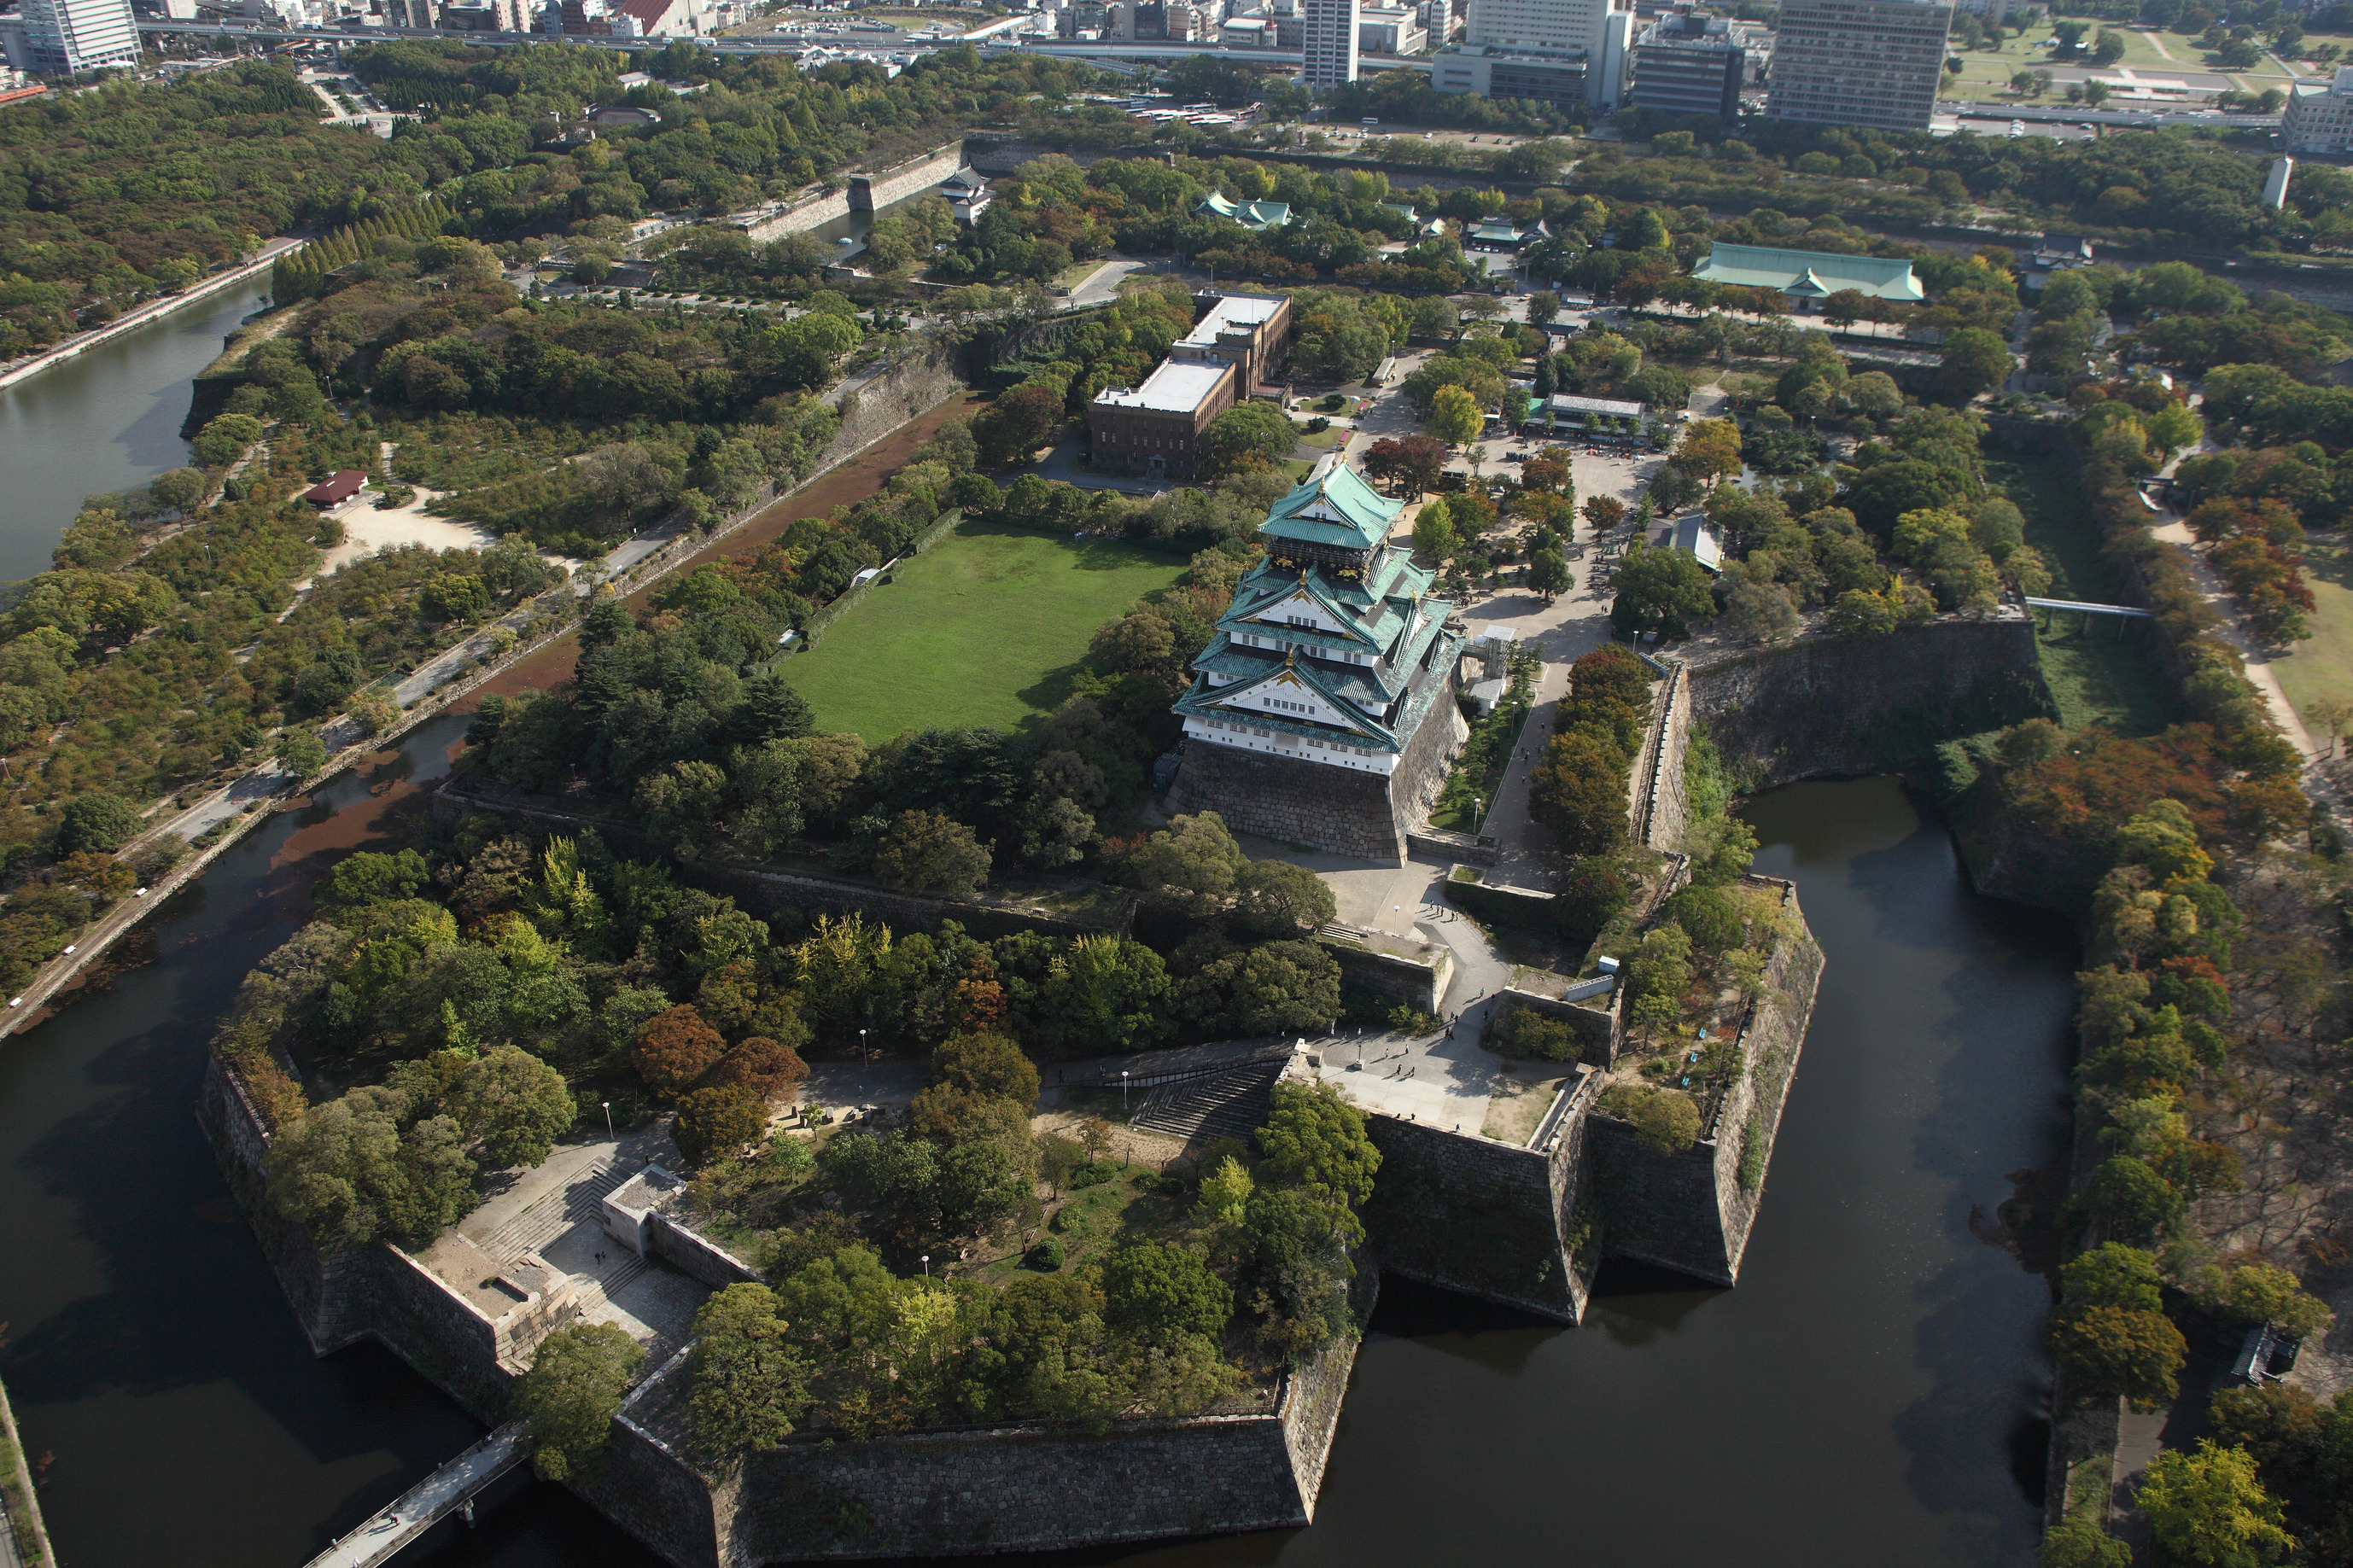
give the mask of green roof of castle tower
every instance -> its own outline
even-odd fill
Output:
[[[1305,480],[1275,503],[1261,531],[1268,536],[1338,548],[1369,550],[1383,543],[1404,504],[1381,496],[1355,471],[1342,463],[1322,476]]]

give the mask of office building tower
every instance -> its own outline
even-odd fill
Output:
[[[1635,107],[1681,114],[1715,115],[1728,120],[1737,118],[1740,89],[1747,76],[1747,30],[1725,20],[1681,10],[1662,16],[1641,33],[1634,47],[1630,102]]]
[[[1313,91],[1356,80],[1358,75],[1359,51],[1360,0],[1303,0],[1303,83]]]
[[[135,19],[129,0],[25,0],[21,9],[33,70],[47,76],[67,76],[104,68],[135,66],[141,51]]]
[[[1774,118],[1823,124],[1917,131],[1928,130],[1940,85],[1953,10],[1950,5],[1921,4],[1912,0],[1787,0],[1780,9],[1767,112]]]
[[[2337,154],[2353,142],[2353,66],[2337,68],[2331,82],[2300,81],[2291,85],[2281,128],[2281,147],[2292,154]]]
[[[1565,51],[1584,49],[1599,57],[1608,16],[1613,12],[1631,13],[1630,0],[1470,0],[1464,43],[1516,50]]]

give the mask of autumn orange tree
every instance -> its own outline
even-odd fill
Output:
[[[640,1027],[632,1053],[632,1061],[642,1079],[658,1095],[675,1097],[723,1058],[725,1040],[691,1005],[681,1004],[655,1015]]]

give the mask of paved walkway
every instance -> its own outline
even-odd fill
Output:
[[[522,1462],[522,1423],[511,1422],[463,1452],[312,1560],[310,1568],[375,1568],[439,1521],[462,1509],[483,1489]]]

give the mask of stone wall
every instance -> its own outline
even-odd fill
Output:
[[[1758,1205],[1788,1085],[1793,1076],[1823,965],[1822,952],[1804,927],[1792,888],[1778,885],[1796,930],[1778,946],[1767,972],[1772,990],[1755,1009],[1741,1036],[1743,1070],[1717,1105],[1712,1124],[1691,1149],[1671,1154],[1641,1141],[1628,1123],[1596,1110],[1590,1118],[1593,1178],[1601,1199],[1604,1253],[1671,1268],[1698,1279],[1727,1286],[1735,1283]],[[1753,1134],[1762,1142],[1759,1181],[1754,1189],[1743,1189],[1739,1178],[1754,1114]]]
[[[934,344],[909,353],[867,381],[848,381],[831,395],[834,402],[846,406],[852,396],[856,400],[811,475],[849,458],[897,429],[909,420],[965,389],[959,352],[954,347]]]
[[[1587,1290],[1568,1252],[1568,1234],[1586,1185],[1584,1123],[1596,1075],[1582,1071],[1567,1092],[1574,1098],[1541,1148],[1520,1148],[1482,1136],[1377,1113],[1367,1116],[1367,1130],[1384,1159],[1365,1218],[1372,1251],[1384,1271],[1567,1322],[1580,1320]]]
[[[1499,1021],[1514,1010],[1529,1010],[1567,1024],[1580,1042],[1580,1061],[1604,1068],[1615,1063],[1625,1030],[1623,990],[1614,991],[1595,1002],[1570,1001],[1511,985],[1504,989],[1493,1016]]]
[[[963,144],[960,141],[937,147],[932,152],[881,171],[850,176],[849,197],[852,209],[872,213],[952,178],[964,164]]]
[[[1447,901],[1485,921],[1550,926],[1557,920],[1557,894],[1487,879],[1482,876],[1465,875],[1475,868],[1458,865],[1451,868],[1443,887]]]
[[[1197,741],[1187,744],[1167,799],[1172,815],[1216,810],[1230,830],[1368,859],[1398,862],[1403,858],[1401,825],[1391,806],[1388,782],[1380,775]]]
[[[1423,944],[1424,954],[1411,955],[1383,952],[1346,938],[1320,932],[1318,942],[1338,965],[1344,983],[1435,1015],[1452,971],[1452,951],[1440,944]]]
[[[1634,840],[1645,847],[1670,851],[1679,846],[1689,821],[1688,793],[1684,769],[1692,715],[1688,671],[1677,663],[1667,679],[1656,684],[1654,700],[1655,723],[1633,783],[1640,795]]]
[[[2039,667],[2032,626],[2022,614],[2007,613],[1983,620],[1949,617],[1883,637],[1808,635],[1793,642],[1714,658],[1689,670],[1693,717],[1704,726],[1740,788],[1752,791],[1808,777],[1868,775],[1917,763],[1943,741],[2057,712]]]
[[[848,217],[851,210],[850,194],[846,190],[812,196],[747,226],[743,232],[756,244],[769,242],[797,233],[805,232],[839,218]]]
[[[763,1275],[723,1247],[659,1211],[648,1216],[645,1233],[648,1253],[675,1266],[689,1276],[717,1290],[738,1283],[765,1283]]]

